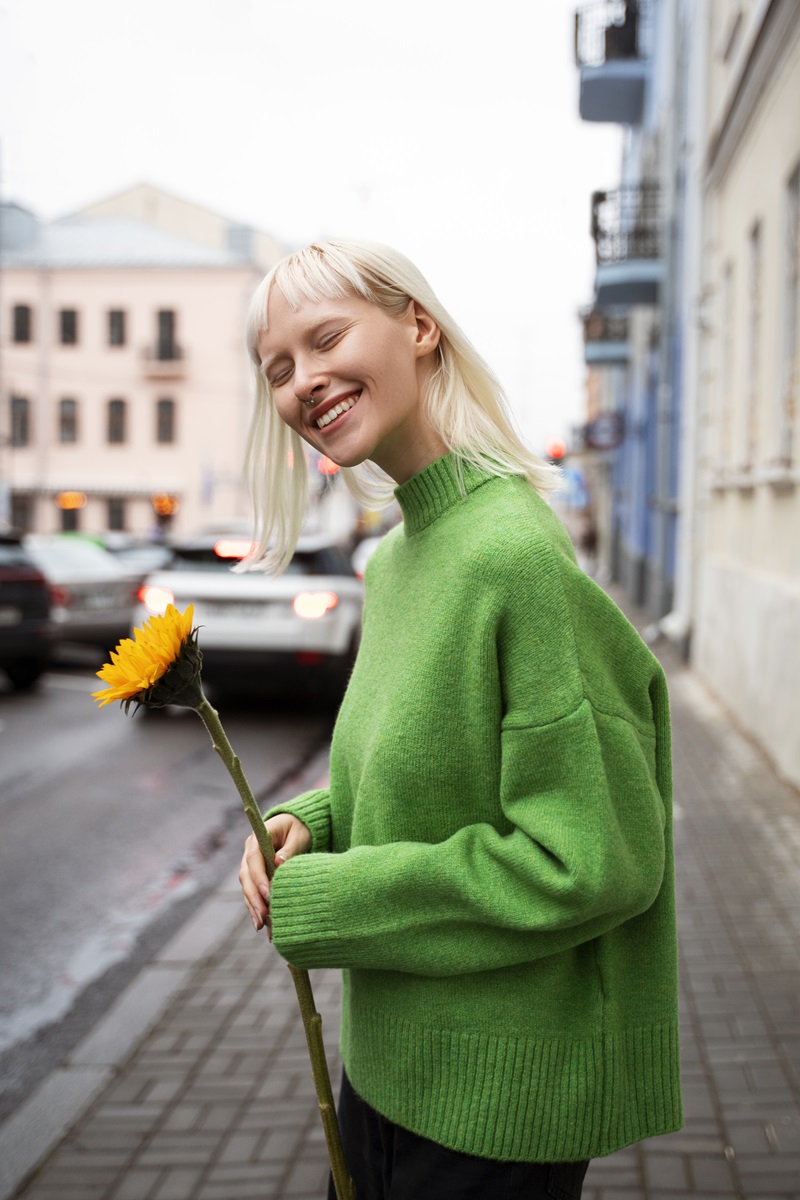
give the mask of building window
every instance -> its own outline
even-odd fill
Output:
[[[28,399],[17,395],[11,395],[11,446],[16,447],[25,447],[31,444],[31,406]]]
[[[61,444],[74,443],[78,441],[78,405],[76,399],[63,399],[59,402],[58,421],[58,437]]]
[[[61,345],[76,345],[78,342],[78,314],[76,310],[70,309],[62,309],[59,314],[60,338]]]
[[[13,327],[12,334],[13,342],[19,344],[30,343],[32,339],[32,311],[29,305],[16,305],[13,309]]]
[[[170,444],[175,442],[176,417],[175,413],[176,407],[174,400],[164,398],[157,400],[156,413],[156,439],[159,444]]]
[[[113,347],[119,347],[126,345],[126,313],[122,310],[110,310],[108,313],[108,344]]]
[[[727,466],[731,465],[732,443],[732,421],[734,366],[733,360],[734,350],[734,327],[735,311],[734,268],[731,262],[724,267],[721,294],[722,319],[721,324],[721,350],[717,440],[721,465]]]
[[[70,508],[68,509],[60,509],[60,527],[62,532],[75,532],[79,530],[80,516],[80,509],[76,508]]]
[[[114,531],[124,531],[126,528],[126,506],[125,499],[121,497],[109,497],[107,501],[107,529]]]
[[[780,464],[787,465],[791,463],[794,453],[797,394],[800,375],[800,241],[800,165],[798,165],[789,179],[786,190],[785,212],[784,293],[782,307],[784,320],[781,383],[777,429],[777,457]]]
[[[745,403],[742,428],[742,465],[746,470],[752,466],[755,456],[758,429],[759,405],[760,351],[762,302],[762,225],[756,221],[751,230],[748,241],[748,316],[746,342],[747,351]]]
[[[180,352],[175,342],[176,328],[176,313],[172,310],[159,310],[157,316],[157,358],[161,361],[170,361],[180,357]]]
[[[108,414],[107,441],[112,444],[123,444],[126,440],[127,432],[126,428],[127,420],[127,406],[125,401],[120,399],[111,399],[108,404]]]
[[[32,531],[34,527],[34,504],[33,497],[30,493],[12,492],[11,496],[10,515],[11,524],[16,528],[26,531]]]

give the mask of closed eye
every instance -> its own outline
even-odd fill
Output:
[[[338,331],[321,338],[318,344],[321,350],[326,350],[332,347],[340,340],[343,335],[344,331]]]
[[[270,387],[273,388],[281,386],[291,377],[292,370],[289,366],[267,377],[267,381]]]

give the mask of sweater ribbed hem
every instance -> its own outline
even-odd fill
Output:
[[[672,1132],[682,1126],[678,1032],[676,1024],[655,1025],[582,1040],[541,1040],[459,1033],[427,1028],[387,1014],[373,1014],[361,1023],[354,1014],[345,1014],[342,1053],[347,1074],[357,1092],[376,1110],[404,1128],[461,1152],[502,1161],[546,1162],[582,1160],[606,1155],[644,1138]]]
[[[461,502],[472,492],[494,477],[459,458],[451,452],[423,469],[395,489],[395,496],[403,513],[405,533],[409,536],[416,534],[436,520],[455,504]]]

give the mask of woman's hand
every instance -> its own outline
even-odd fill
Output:
[[[238,878],[243,892],[244,900],[255,929],[268,928],[271,941],[271,928],[269,918],[269,886],[264,859],[255,834],[251,833],[246,840]],[[291,857],[308,852],[311,846],[311,833],[305,824],[291,814],[281,813],[269,819],[266,824],[275,852],[276,869]]]

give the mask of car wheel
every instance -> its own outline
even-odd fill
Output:
[[[8,665],[4,668],[15,690],[29,690],[36,686],[44,670],[44,664],[37,660],[19,660]]]

